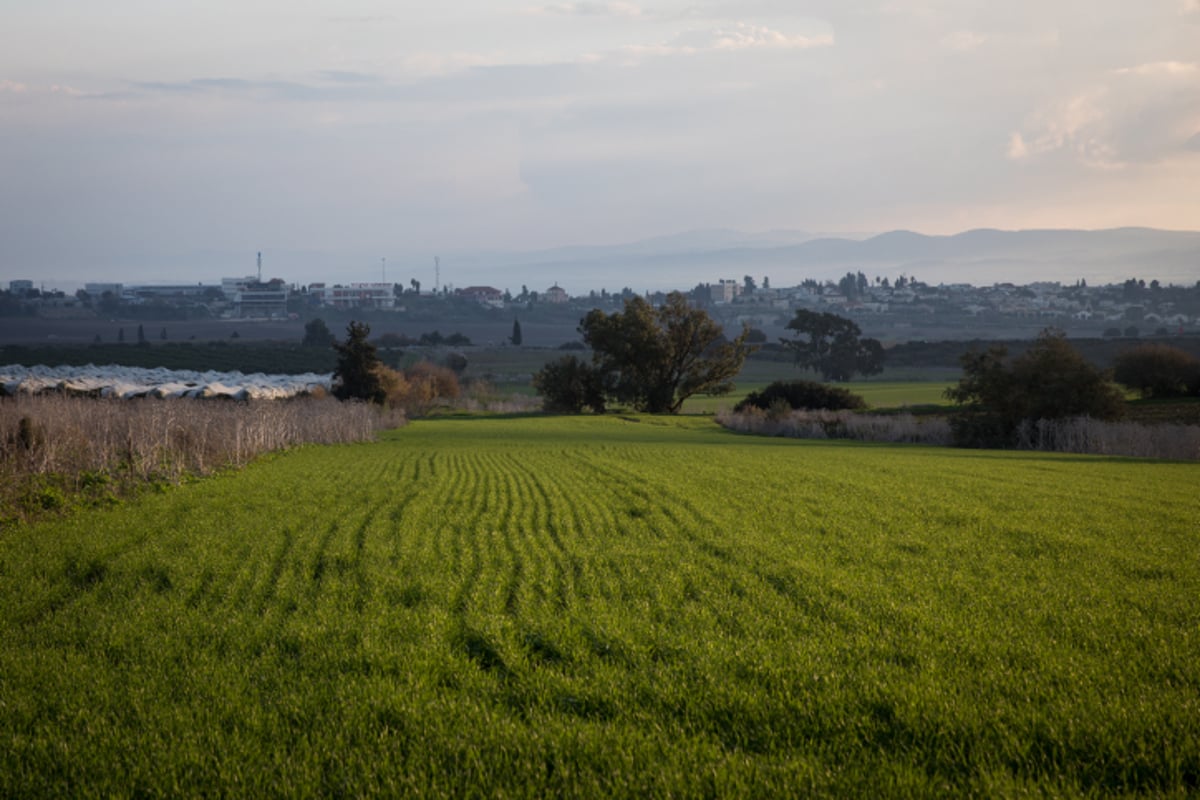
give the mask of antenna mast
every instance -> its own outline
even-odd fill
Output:
[[[260,250],[257,254],[257,282],[260,283],[262,282],[262,255]]]
[[[435,295],[439,292],[440,282],[440,258],[435,255],[435,289],[434,293]]]
[[[381,259],[381,268],[382,282],[386,284],[386,256]]]

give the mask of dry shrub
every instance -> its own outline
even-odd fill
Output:
[[[1054,452],[1183,460],[1200,460],[1200,426],[1103,421],[1084,417],[1054,420],[1027,421],[1018,425],[1016,441],[1018,449]],[[730,430],[759,435],[814,439],[846,439],[893,443],[905,442],[944,446],[952,443],[950,424],[942,417],[915,417],[905,414],[894,416],[859,415],[848,412],[800,411],[783,414],[777,409],[764,410],[751,408],[744,412],[720,411],[716,416],[717,422]]]
[[[791,411],[777,404],[766,410],[751,407],[741,412],[722,410],[715,417],[717,422],[728,429],[744,433],[792,438],[815,439],[841,439],[895,443],[916,443],[934,445],[947,445],[950,440],[949,425],[941,418],[918,418],[910,414],[891,416],[862,415],[847,411]]]
[[[421,416],[437,405],[452,403],[460,397],[461,389],[457,376],[450,368],[422,361],[409,368],[402,373],[383,366],[377,372],[386,392],[386,406],[395,409],[403,409],[408,416]]]
[[[1107,422],[1084,417],[1070,419],[1027,421],[1017,427],[1017,449],[1101,455],[1112,455],[1179,460],[1200,460],[1200,426],[1173,424],[1148,424],[1132,422]]]
[[[515,414],[520,413],[532,413],[542,409],[542,400],[537,396],[500,391],[489,380],[475,379],[466,382],[459,398],[455,404],[456,408],[471,412]]]
[[[149,482],[176,482],[189,475],[203,475],[225,468],[242,466],[260,454],[309,443],[330,444],[371,440],[379,430],[401,424],[403,416],[361,403],[343,403],[328,397],[277,401],[227,402],[161,399],[117,400],[50,395],[22,396],[0,399],[0,523],[20,517],[18,500],[34,483],[47,478],[73,491],[102,475],[106,484],[128,487]]]

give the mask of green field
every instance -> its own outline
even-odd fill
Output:
[[[1197,556],[1198,467],[1182,463],[751,438],[726,433],[705,419],[605,418],[449,418],[417,422],[373,444],[301,449],[118,507],[17,529],[0,542],[0,797],[169,796],[615,796],[1192,795],[1200,790],[1200,562]]]
[[[850,382],[833,385],[846,389],[863,397],[869,407],[877,409],[903,409],[907,407],[930,406],[945,406],[948,402],[944,396],[944,390],[955,383],[946,381],[887,381],[876,380]],[[689,414],[710,414],[722,409],[730,409],[752,391],[762,391],[771,381],[747,382],[739,380],[733,393],[717,396],[693,396],[684,403],[683,412]],[[797,374],[781,380],[812,380],[812,376]]]

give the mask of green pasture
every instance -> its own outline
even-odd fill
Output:
[[[325,796],[519,797],[1090,796],[1127,794],[1186,797],[1200,792],[1200,564],[1197,554],[1198,469],[1194,464],[742,437],[701,418],[608,417],[449,418],[416,422],[368,445],[305,448],[113,508],[13,530],[0,542],[0,797]]]
[[[945,406],[944,390],[956,382],[950,381],[893,381],[874,380],[842,383],[837,385],[863,397],[871,408],[882,409],[898,409],[932,405]],[[762,391],[771,381],[747,382],[737,380],[735,391],[724,395],[714,396],[694,396],[685,401],[682,411],[686,414],[711,414],[723,408],[731,408],[753,391]],[[782,380],[813,380],[812,376],[797,374]]]

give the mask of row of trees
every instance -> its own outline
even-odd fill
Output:
[[[676,413],[688,397],[699,394],[721,394],[732,390],[732,382],[752,349],[748,327],[733,341],[726,340],[720,325],[703,310],[690,307],[685,295],[673,292],[657,310],[641,297],[627,298],[622,311],[609,314],[597,309],[581,319],[579,331],[593,355],[590,363],[576,356],[566,356],[548,364],[534,376],[534,384],[548,410],[577,412],[587,407],[600,414],[610,402],[619,402],[648,413]],[[858,325],[834,314],[798,310],[787,327],[795,332],[795,338],[781,340],[793,353],[797,366],[820,373],[826,380],[846,381],[856,374],[875,374],[882,370],[883,348],[877,340],[862,337]]]
[[[956,443],[963,446],[1010,447],[1021,425],[1038,421],[1085,417],[1101,420],[1119,419],[1125,411],[1124,388],[1138,391],[1142,396],[1159,398],[1200,395],[1200,360],[1177,348],[1151,343],[1127,350],[1118,357],[1111,374],[1089,363],[1067,340],[1063,332],[1051,329],[1042,332],[1032,346],[1017,358],[1010,358],[1002,345],[965,354],[962,359],[963,376],[957,385],[946,390],[946,397],[961,406],[951,420]]]
[[[651,413],[676,413],[687,398],[697,394],[719,394],[732,390],[732,379],[737,375],[752,348],[746,343],[747,329],[732,341],[727,340],[720,325],[700,309],[691,308],[684,294],[675,292],[657,309],[639,296],[626,299],[623,310],[609,314],[595,308],[582,319],[579,328],[584,344],[592,349],[591,364],[569,354],[549,364],[534,376],[534,384],[548,410],[580,412],[585,406],[602,413],[611,400]]]
[[[438,401],[453,400],[460,395],[460,386],[456,375],[467,365],[464,358],[461,364],[439,365],[423,361],[403,370],[391,369],[380,360],[376,346],[369,340],[370,328],[366,323],[351,321],[347,328],[347,336],[344,342],[333,341],[332,346],[338,355],[333,381],[333,395],[341,400],[362,400],[370,403],[402,409],[410,415],[422,414]]]

